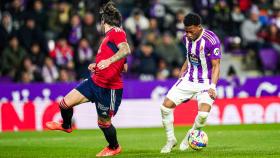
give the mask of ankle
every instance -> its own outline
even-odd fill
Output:
[[[119,146],[119,144],[115,144],[117,145],[112,145],[110,146],[109,144],[108,148],[114,150],[118,148]]]
[[[172,141],[176,140],[176,137],[172,137],[168,138],[168,141]]]
[[[62,127],[64,129],[71,129],[71,123],[70,125],[68,124],[64,124],[63,122]]]

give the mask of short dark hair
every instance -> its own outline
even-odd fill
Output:
[[[115,7],[113,2],[110,1],[102,7],[100,11],[101,16],[101,20],[108,24],[112,26],[115,26],[120,27],[121,25],[121,23],[122,19],[121,14],[117,8]]]
[[[134,10],[133,8],[132,15],[135,16],[139,15],[143,12],[138,8],[135,8]]]
[[[184,19],[184,23],[185,27],[189,26],[196,25],[196,26],[201,24],[201,18],[198,14],[192,13],[190,13],[186,15]]]

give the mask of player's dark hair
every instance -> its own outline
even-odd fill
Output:
[[[201,18],[198,14],[192,13],[190,13],[186,15],[184,19],[184,23],[185,27],[191,26],[193,25],[197,26],[201,24]]]
[[[120,27],[121,25],[121,23],[122,19],[121,14],[117,8],[115,7],[113,2],[110,1],[102,7],[100,11],[101,16],[101,20],[108,24],[112,26],[115,26]]]

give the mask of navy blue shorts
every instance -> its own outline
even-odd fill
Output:
[[[117,90],[111,89],[103,88],[97,85],[93,82],[91,78],[88,78],[81,82],[75,89],[77,90],[89,100],[92,102],[94,102],[96,105],[97,112],[98,116],[103,117],[110,117],[114,116],[117,112],[121,103],[122,97],[123,89],[115,89]]]

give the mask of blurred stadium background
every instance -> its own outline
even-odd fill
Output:
[[[124,98],[118,114],[113,121],[117,127],[131,127],[135,128],[148,127],[150,132],[159,132],[161,143],[147,145],[149,151],[145,151],[145,141],[134,140],[139,150],[134,150],[129,144],[125,145],[131,152],[126,156],[135,157],[140,156],[132,153],[151,152],[158,153],[165,140],[164,131],[153,127],[161,127],[161,121],[159,107],[165,94],[175,81],[178,76],[181,65],[185,59],[184,48],[180,40],[184,32],[183,19],[186,14],[192,11],[201,15],[204,27],[214,31],[221,39],[223,56],[221,66],[221,79],[217,87],[218,97],[213,107],[208,121],[208,125],[222,125],[209,127],[209,138],[214,144],[207,150],[211,151],[223,145],[214,142],[221,134],[226,143],[233,143],[229,140],[225,141],[227,136],[237,140],[243,135],[247,135],[246,131],[252,129],[255,137],[259,137],[258,132],[263,133],[253,146],[268,140],[266,144],[247,154],[247,158],[252,155],[256,157],[274,156],[280,155],[274,148],[266,149],[270,145],[278,145],[275,139],[279,141],[280,105],[280,0],[129,0],[114,0],[123,17],[123,26],[128,36],[130,46],[133,52],[127,59],[129,67],[129,73],[123,74],[124,82]],[[36,133],[10,133],[6,131],[44,130],[46,121],[55,120],[60,120],[60,113],[56,101],[77,85],[77,83],[90,75],[87,67],[94,59],[99,45],[103,36],[100,30],[100,23],[99,8],[108,1],[104,0],[0,0],[0,133],[1,157],[17,157],[10,154],[6,151],[17,151],[26,143],[25,139],[39,138],[40,134]],[[97,129],[95,106],[88,103],[75,108],[74,125],[79,129]],[[178,107],[175,112],[175,125],[180,126],[191,125],[197,112],[196,101],[191,101]],[[122,142],[133,143],[134,137],[129,135],[130,131],[139,134],[145,133],[144,129],[120,129]],[[39,156],[36,152],[28,156],[34,148],[29,148],[21,157],[34,157]],[[52,134],[46,132],[41,141],[48,139],[57,141]],[[247,147],[243,144],[240,149],[232,152],[236,156]],[[83,155],[82,151],[86,152],[89,158],[88,149],[80,148],[81,152],[74,156],[79,157]],[[180,127],[178,130],[182,138],[187,128]],[[225,148],[223,153],[217,153],[216,157],[227,157]],[[245,126],[240,124],[272,124],[277,125],[259,125]],[[192,152],[189,156],[200,157]],[[40,157],[49,157],[42,152]],[[223,125],[236,125],[223,128]],[[71,138],[60,135],[66,140]],[[265,138],[271,134],[270,140]],[[225,136],[223,132],[231,133]],[[248,142],[253,141],[244,139],[243,141]],[[34,146],[40,142],[34,141]],[[179,157],[184,155],[177,152]],[[79,134],[86,134],[85,130]],[[95,137],[88,140],[95,141]],[[150,141],[157,142],[157,138]],[[11,139],[17,136],[18,140]],[[144,156],[157,156],[148,154]],[[235,138],[233,133],[238,133]],[[61,153],[55,153],[53,157]],[[202,154],[207,157],[207,153]],[[234,145],[238,146],[237,141]],[[6,154],[2,155],[5,150]]]

